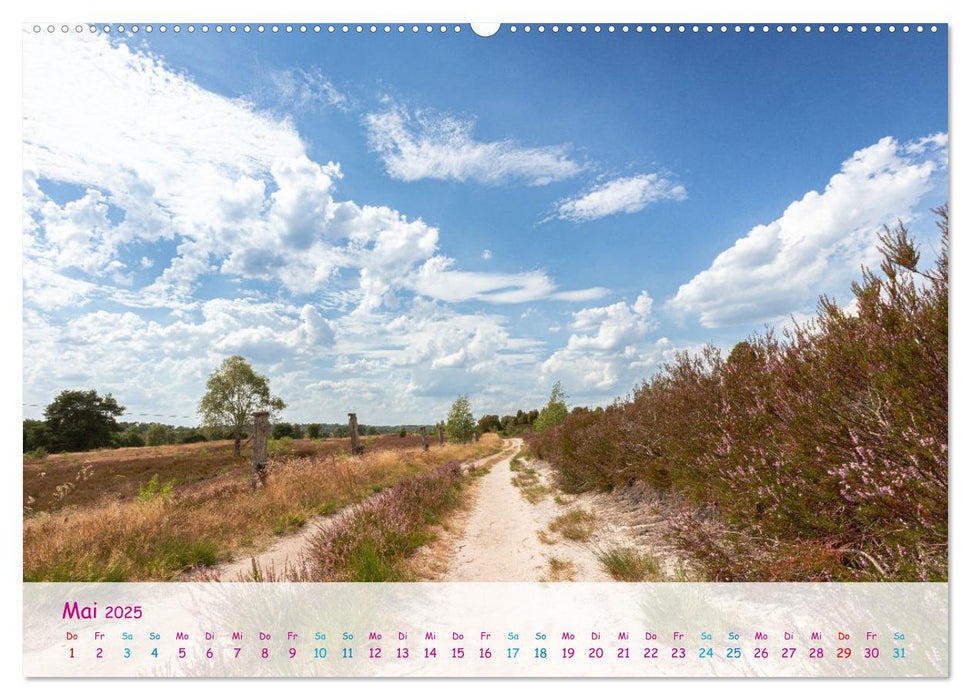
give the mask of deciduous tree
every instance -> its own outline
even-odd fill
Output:
[[[238,456],[241,451],[241,442],[243,430],[252,420],[252,413],[260,411],[267,411],[274,415],[286,407],[282,399],[271,395],[267,377],[257,374],[242,356],[235,355],[224,360],[219,369],[212,373],[207,381],[207,390],[199,405],[198,411],[202,418],[203,424],[207,426],[227,426],[232,432],[234,439],[234,453]]]
[[[52,434],[52,447],[59,451],[76,451],[87,450],[112,445],[112,435],[120,430],[115,418],[123,413],[125,409],[109,394],[100,397],[94,389],[86,391],[80,390],[66,390],[57,396],[53,402],[46,407],[44,413],[47,424]]]
[[[474,437],[476,430],[476,422],[471,411],[471,403],[467,395],[457,397],[451,408],[445,424],[445,430],[451,440],[467,442]]]

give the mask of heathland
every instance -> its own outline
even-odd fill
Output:
[[[313,517],[334,513],[383,490],[448,465],[475,459],[499,450],[500,442],[495,436],[485,436],[478,442],[438,445],[423,451],[418,437],[383,436],[372,440],[361,457],[347,453],[347,440],[272,441],[267,487],[254,491],[249,487],[247,455],[234,459],[232,442],[198,444],[157,448],[132,448],[91,453],[61,454],[25,464],[25,483],[34,511],[24,516],[24,581],[75,581],[172,580],[195,568],[213,566],[259,548],[274,537],[298,530]]]

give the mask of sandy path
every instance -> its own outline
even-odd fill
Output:
[[[563,509],[555,504],[550,496],[535,504],[528,503],[511,481],[514,474],[509,468],[516,451],[494,465],[478,486],[476,500],[462,536],[456,544],[450,565],[441,580],[473,582],[500,581],[538,581],[550,578],[550,557],[573,565],[572,578],[577,581],[606,581],[611,580],[602,570],[593,552],[585,544],[559,540],[549,545],[541,542],[538,535]],[[513,439],[517,449],[521,444],[521,439]]]
[[[341,512],[312,519],[296,533],[276,539],[270,547],[259,553],[242,557],[207,570],[204,575],[222,581],[236,581],[248,578],[252,572],[252,562],[254,558],[262,571],[282,574],[289,566],[298,565],[303,562],[303,553],[309,542],[310,538],[337,516]],[[476,468],[496,456],[491,455],[470,464]],[[514,455],[516,451],[510,451]]]

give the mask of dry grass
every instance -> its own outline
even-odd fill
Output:
[[[549,522],[549,531],[562,535],[564,538],[576,541],[587,541],[592,536],[596,519],[594,514],[579,508],[575,508]]]
[[[555,544],[557,540],[550,533],[545,530],[537,530],[537,538],[542,544],[549,545]]]
[[[559,559],[549,556],[547,574],[540,580],[546,582],[566,582],[573,581],[576,574],[576,566],[572,561]]]
[[[419,448],[394,451],[370,451],[360,458],[332,455],[271,459],[268,488],[251,493],[245,477],[209,479],[166,498],[109,503],[27,517],[24,521],[24,579],[28,581],[74,581],[171,580],[192,566],[213,564],[236,557],[244,548],[251,548],[276,534],[297,530],[308,518],[336,511],[409,477],[453,461],[466,462],[495,452],[502,446],[498,436],[486,436],[477,444],[449,444],[424,451]]]
[[[53,454],[41,459],[25,459],[23,465],[23,493],[25,513],[55,512],[66,508],[132,500],[137,497],[138,490],[156,474],[161,484],[174,480],[175,494],[191,490],[203,483],[218,479],[245,480],[249,468],[250,446],[245,444],[241,456],[233,456],[233,441],[211,442],[136,448],[105,449],[86,452]],[[320,457],[350,452],[350,439],[292,440],[270,440],[270,455],[274,457]],[[412,435],[402,438],[392,435],[365,438],[368,451],[400,450],[419,447],[421,438]]]

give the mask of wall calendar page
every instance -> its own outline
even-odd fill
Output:
[[[322,22],[34,22],[22,27],[23,676],[38,678],[533,678],[945,678],[949,676],[949,158],[948,23]]]

